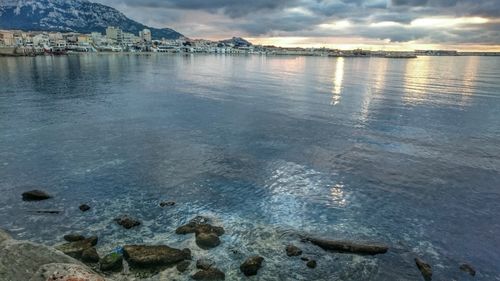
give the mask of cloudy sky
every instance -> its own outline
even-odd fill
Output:
[[[133,19],[154,27],[171,27],[191,38],[221,39],[236,36],[242,36],[256,43],[286,46],[321,46],[343,48],[361,47],[375,49],[451,48],[465,50],[500,50],[500,0],[94,0],[118,9]]]

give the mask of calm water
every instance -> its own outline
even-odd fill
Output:
[[[212,257],[226,273],[228,280],[246,280],[237,270],[243,259],[250,254],[261,254],[267,261],[255,280],[422,280],[412,260],[417,254],[433,264],[436,280],[470,280],[458,267],[461,262],[469,262],[479,270],[475,280],[500,280],[500,58],[460,57],[425,57],[412,60],[348,58],[281,57],[84,55],[64,57],[0,58],[0,227],[10,230],[16,237],[52,245],[62,242],[62,235],[74,231],[99,235],[99,252],[103,254],[116,246],[128,243],[162,243],[177,247],[190,247],[196,257]],[[373,257],[328,253],[298,241],[299,232],[325,237],[383,242],[393,246],[388,254]],[[227,229],[220,247],[209,251],[198,250],[192,236],[175,236],[174,229],[196,215],[208,215]],[[311,271],[299,258],[287,258],[283,248],[291,241],[303,248],[307,256],[317,258],[318,268]],[[41,186],[56,198],[44,202],[26,203],[21,201],[20,193],[33,185]],[[142,219],[144,225],[134,230],[122,230],[111,220],[122,213]],[[63,211],[58,215],[34,215],[32,209],[54,209]],[[176,207],[162,209],[157,206],[160,200],[176,200]],[[82,214],[77,208],[82,203],[89,203],[94,209]],[[175,268],[162,276],[177,276]],[[189,280],[187,273],[180,280]]]

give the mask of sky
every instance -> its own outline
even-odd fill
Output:
[[[443,49],[500,51],[500,0],[265,0],[93,0],[116,8],[132,19],[153,27],[170,27],[190,38],[219,39],[241,36],[256,44],[276,45],[287,47],[323,47],[344,49],[361,48],[375,50],[388,50]]]

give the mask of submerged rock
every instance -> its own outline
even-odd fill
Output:
[[[301,257],[301,260],[304,261],[308,261],[311,260],[307,257]]]
[[[181,273],[186,271],[189,267],[191,263],[189,260],[185,260],[180,262],[176,265],[176,269],[180,272],[181,272]]]
[[[417,257],[416,259],[415,257],[415,262],[422,275],[426,281],[428,281],[432,280],[432,274],[433,274],[431,266],[428,263],[421,259]]]
[[[220,240],[216,233],[201,233],[196,235],[196,244],[201,248],[206,250],[209,249],[216,247],[220,244]]]
[[[82,240],[66,243],[58,246],[56,246],[56,249],[64,253],[65,254],[77,259],[81,259],[83,251],[84,251],[96,245],[98,240],[97,236],[93,236]]]
[[[125,215],[115,219],[116,222],[120,225],[127,229],[131,229],[132,228],[140,225],[141,223],[141,222],[137,220]]]
[[[313,269],[317,267],[317,262],[315,260],[311,260],[307,262],[306,265],[308,267]]]
[[[465,263],[461,265],[459,266],[461,267],[459,267],[461,271],[468,273],[472,276],[475,276],[476,274],[476,270],[469,264]]]
[[[29,191],[22,193],[22,200],[25,201],[39,201],[48,199],[53,197],[44,192],[40,190],[33,190]]]
[[[318,246],[325,250],[335,251],[342,253],[351,253],[365,255],[372,255],[383,254],[388,251],[388,247],[384,245],[374,244],[362,244],[350,241],[330,240],[311,238],[307,238],[305,239],[313,244]]]
[[[154,246],[140,245],[128,245],[123,248],[125,257],[131,266],[136,267],[145,267],[166,266],[173,265],[184,260],[191,260],[191,255],[190,251],[185,249],[181,250],[173,248],[163,245]]]
[[[206,270],[202,270],[195,273],[192,277],[192,279],[197,280],[215,281],[216,280],[225,280],[225,273],[220,270],[216,268],[213,267]]]
[[[294,256],[298,256],[302,255],[302,250],[299,248],[293,245],[288,245],[286,248],[286,250],[287,256],[291,257]]]
[[[253,256],[249,258],[244,262],[244,263],[240,265],[240,269],[242,273],[246,276],[252,276],[257,274],[258,270],[262,267],[262,263],[264,260],[264,258],[259,256]]]
[[[68,234],[63,237],[64,239],[65,240],[69,242],[74,242],[83,240],[86,238],[82,235],[78,234]]]
[[[86,249],[82,253],[81,259],[83,262],[90,263],[95,263],[99,262],[100,259],[96,249],[94,247]]]
[[[104,278],[83,265],[73,264],[52,263],[41,266],[39,269],[30,280],[33,281],[97,281],[105,281]]]
[[[85,212],[91,209],[91,208],[90,206],[86,204],[83,204],[79,206],[79,209],[83,212]]]
[[[0,230],[0,244],[4,242],[5,241],[12,239],[11,235],[5,231],[1,229]]]
[[[163,207],[161,208],[169,206],[173,206],[177,203],[176,202],[170,201],[164,201],[166,202],[162,202],[160,203],[160,207]]]
[[[110,253],[100,260],[100,270],[105,271],[111,271],[118,272],[122,270],[123,268],[123,256],[117,253]]]
[[[215,264],[212,260],[211,260],[204,258],[197,260],[196,264],[196,268],[204,270],[207,270],[216,265]]]

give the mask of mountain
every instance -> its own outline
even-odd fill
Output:
[[[104,33],[107,26],[113,26],[118,27],[125,31],[138,35],[139,31],[147,28],[151,30],[152,36],[155,39],[167,38],[168,39],[177,39],[183,37],[183,35],[174,30],[168,28],[160,29],[148,27],[142,24],[128,18],[122,13],[111,7],[85,0],[0,0],[0,29],[16,29],[30,31],[50,31],[73,32],[85,33],[96,32]]]
[[[233,37],[233,38],[225,40],[218,41],[220,42],[218,43],[229,44],[233,44],[233,45],[238,47],[247,46],[252,46],[252,43],[240,37]]]

